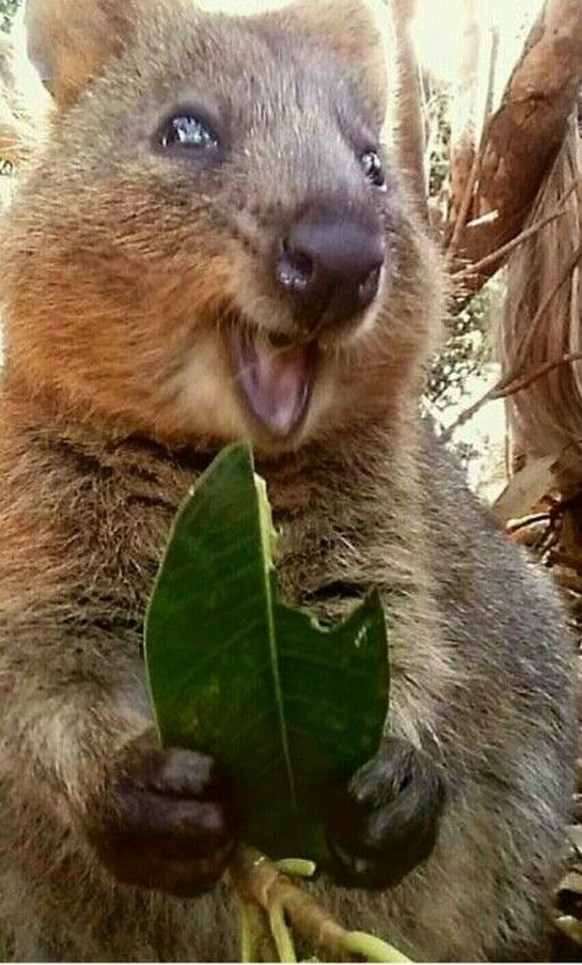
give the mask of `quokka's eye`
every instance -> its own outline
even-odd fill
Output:
[[[220,146],[220,139],[209,122],[198,112],[183,110],[175,113],[162,124],[158,133],[158,146],[166,150],[177,149],[181,151],[216,151]]]
[[[380,189],[385,191],[387,186],[383,165],[378,151],[371,149],[361,155],[360,160],[365,176],[369,180],[371,184]]]

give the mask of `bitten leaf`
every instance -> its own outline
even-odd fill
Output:
[[[347,778],[378,749],[387,709],[388,669],[385,621],[378,593],[372,592],[341,624],[323,628],[309,613],[290,607],[280,598],[273,560],[274,536],[265,484],[254,472],[251,449],[241,442],[222,451],[191,491],[177,515],[155,585],[146,620],[145,647],[149,684],[162,744],[200,750],[213,755],[231,774],[244,819],[242,838],[276,859],[295,854],[318,861],[325,857],[325,840],[318,815],[330,784]]]

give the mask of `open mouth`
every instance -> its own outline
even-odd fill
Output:
[[[266,336],[256,329],[241,325],[234,325],[230,331],[231,353],[236,378],[246,402],[252,413],[271,433],[280,437],[288,436],[298,429],[306,414],[313,386],[317,349],[313,346],[297,345],[278,335]]]

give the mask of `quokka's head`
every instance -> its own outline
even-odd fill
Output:
[[[433,252],[409,213],[390,140],[395,68],[390,59],[389,15],[380,0],[304,0],[253,4],[272,8],[238,15],[252,5],[226,0],[28,0],[29,52],[54,94],[55,110],[47,147],[21,189],[5,223],[0,284],[6,320],[7,377],[79,419],[95,419],[117,431],[143,433],[176,445],[247,437],[262,451],[277,451],[357,429],[371,420],[387,418],[414,391],[440,305]]]

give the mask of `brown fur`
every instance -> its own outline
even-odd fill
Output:
[[[314,395],[305,423],[289,442],[273,440],[248,417],[224,351],[223,329],[245,317],[260,327],[293,332],[293,323],[263,267],[278,215],[327,194],[355,202],[366,189],[335,126],[330,90],[340,111],[377,110],[392,96],[367,73],[372,29],[376,65],[386,51],[362,0],[345,0],[341,18],[325,3],[238,19],[201,12],[188,0],[133,0],[128,4],[38,0],[31,8],[31,28],[45,54],[60,107],[46,152],[21,189],[5,224],[0,285],[6,320],[6,357],[0,413],[0,920],[18,960],[222,960],[237,956],[233,907],[223,885],[193,903],[117,884],[98,862],[82,831],[113,759],[151,723],[139,644],[144,609],[172,516],[210,451],[240,435],[254,442],[281,530],[281,577],[288,596],[327,615],[341,613],[372,584],[382,589],[392,636],[392,696],[388,728],[436,757],[447,775],[448,800],[434,854],[391,891],[375,895],[320,885],[346,923],[389,937],[419,959],[496,959],[543,955],[548,887],[554,876],[569,797],[572,747],[570,641],[551,589],[498,535],[416,413],[423,365],[435,338],[442,301],[439,261],[411,212],[396,173],[387,199],[391,281],[384,284],[380,306],[352,335],[324,337]],[[243,147],[218,170],[199,176],[150,152],[147,139],[158,118],[191,83],[227,106]],[[353,92],[348,71],[362,64]]]

